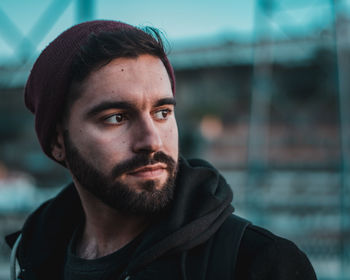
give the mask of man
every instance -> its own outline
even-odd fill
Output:
[[[120,22],[108,21],[91,21],[74,26],[57,37],[41,54],[33,67],[25,89],[26,106],[35,114],[37,135],[44,151],[47,155],[67,168],[74,181],[56,197],[45,203],[29,217],[20,233],[9,236],[7,240],[16,255],[21,269],[19,279],[239,279],[316,279],[314,272],[306,256],[294,244],[231,214],[232,192],[217,170],[203,160],[189,161],[179,156],[178,145],[178,131],[174,113],[175,101],[175,80],[173,70],[166,56],[159,33],[154,29],[142,30]]]

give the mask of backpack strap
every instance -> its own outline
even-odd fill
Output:
[[[210,257],[208,261],[208,268],[207,275],[206,279],[216,279],[230,280],[234,279],[235,267],[242,238],[246,229],[246,228],[252,223],[244,219],[235,215],[230,215],[226,220],[214,236],[211,251]]]
[[[17,252],[20,241],[22,237],[22,234],[19,234],[19,235],[13,246],[10,257],[10,280],[16,280],[17,278],[16,263],[17,265],[16,258]]]

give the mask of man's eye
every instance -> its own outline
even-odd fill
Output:
[[[126,119],[125,115],[123,114],[114,114],[104,119],[104,122],[111,124],[119,124]]]
[[[154,113],[156,119],[162,120],[166,120],[171,112],[169,109],[161,109],[163,110],[156,111],[155,114]]]

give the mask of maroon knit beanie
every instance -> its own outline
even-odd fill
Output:
[[[62,33],[45,48],[36,61],[32,69],[25,88],[25,103],[27,107],[35,116],[35,128],[40,143],[43,150],[50,158],[54,159],[51,153],[51,143],[52,139],[56,134],[56,126],[62,115],[65,97],[69,90],[71,82],[71,68],[72,60],[79,51],[81,46],[86,43],[89,37],[92,33],[97,34],[101,32],[108,32],[123,29],[132,29],[136,27],[117,21],[98,20],[81,23],[72,27]],[[173,94],[175,94],[175,80],[173,68],[165,55],[165,65],[170,77],[172,86]]]

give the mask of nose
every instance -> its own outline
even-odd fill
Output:
[[[160,150],[163,144],[159,129],[152,118],[150,116],[140,120],[138,124],[135,128],[133,151],[136,153],[154,153]]]

